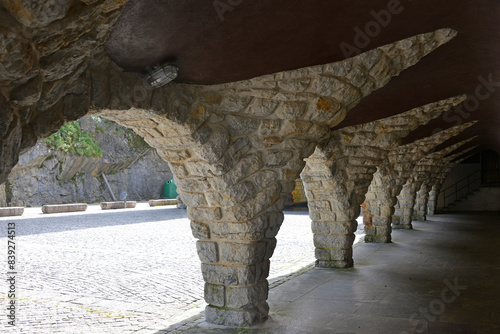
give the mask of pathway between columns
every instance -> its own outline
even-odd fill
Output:
[[[278,334],[301,333],[329,334],[336,333],[369,334],[389,334],[430,333],[437,334],[460,333],[500,333],[500,262],[499,253],[500,237],[497,232],[500,213],[477,213],[443,214],[430,216],[428,221],[415,221],[413,230],[393,230],[393,243],[386,244],[374,243],[363,243],[354,248],[354,267],[347,269],[327,269],[315,268],[278,286],[270,291],[268,300],[270,307],[269,319],[265,322],[248,329],[216,327],[205,322],[194,324],[182,334]],[[156,334],[170,333],[170,327]]]

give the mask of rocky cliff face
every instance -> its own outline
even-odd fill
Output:
[[[89,203],[112,199],[109,191],[105,185],[102,175],[104,173],[116,197],[124,190],[128,193],[127,200],[145,200],[161,197],[164,181],[173,177],[167,164],[138,136],[130,130],[122,127],[112,122],[93,117],[84,117],[79,122],[82,129],[94,134],[96,141],[103,151],[103,156],[99,158],[90,158],[66,153],[48,148],[44,140],[39,141],[34,147],[20,157],[19,162],[9,175],[7,180],[0,190],[0,205],[19,206],[39,206],[45,204],[52,204],[82,202]]]
[[[5,184],[1,184],[0,187],[0,207],[4,207],[8,205],[6,203]]]
[[[88,113],[88,91],[90,83],[87,78],[88,69],[102,62],[105,57],[104,43],[112,26],[120,14],[122,6],[127,0],[38,0],[34,1],[16,0],[0,0],[0,183],[4,182],[7,176],[18,160],[19,153],[25,152],[39,140],[55,132],[67,121],[75,120]]]

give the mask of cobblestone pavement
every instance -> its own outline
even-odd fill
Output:
[[[91,205],[85,213],[74,213],[43,215],[40,208],[26,208],[23,217],[0,217],[0,267],[5,274],[0,284],[0,333],[136,333],[177,332],[187,320],[201,319],[200,313],[205,306],[200,265],[186,212],[172,207],[159,207],[151,208],[145,203],[138,203],[137,208],[114,211],[101,211],[98,206]],[[314,260],[314,250],[309,218],[306,211],[286,211],[283,225],[278,236],[278,245],[271,261],[270,282],[277,285],[289,275],[304,267],[309,268]],[[7,223],[16,222],[16,327],[8,325],[7,312],[8,300],[7,271]]]

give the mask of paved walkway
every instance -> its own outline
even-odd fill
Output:
[[[188,334],[223,333],[233,334],[244,333],[294,334],[301,333],[328,334],[335,333],[389,334],[428,333],[450,334],[459,333],[500,334],[500,236],[499,232],[500,213],[479,214],[451,214],[431,216],[426,222],[414,222],[414,230],[397,230],[393,232],[393,244],[359,244],[354,250],[355,267],[350,269],[313,269],[271,290],[268,302],[271,308],[270,317],[264,324],[248,329],[224,328],[202,323],[184,332]]]
[[[7,223],[16,223],[16,295],[17,319],[15,327],[8,326],[6,314],[0,314],[0,333],[138,333],[175,332],[185,329],[202,320],[200,313],[204,308],[202,280],[199,261],[185,210],[179,210],[172,207],[159,207],[151,208],[145,203],[138,203],[138,208],[104,211],[92,204],[86,212],[44,215],[39,208],[26,208],[23,217],[0,218],[0,268],[7,268]],[[294,211],[285,213],[285,220],[278,236],[278,245],[273,257],[270,278],[273,288],[293,276],[295,271],[311,269],[314,258],[310,221],[306,211]],[[1,312],[6,313],[8,285],[4,277],[0,283],[0,298]]]

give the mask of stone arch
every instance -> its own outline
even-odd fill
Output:
[[[405,208],[401,208],[398,199],[402,192],[404,186],[408,183],[408,187],[413,183],[407,180],[412,179],[413,172],[419,162],[429,150],[444,142],[452,137],[457,135],[466,128],[475,123],[471,122],[448,129],[406,145],[396,147],[388,154],[387,159],[380,164],[374,176],[374,180],[371,184],[366,195],[365,212],[373,215],[373,226],[365,226],[365,242],[391,242],[391,233],[393,228],[402,228],[409,225],[401,224],[402,217],[412,217],[410,216],[403,216]],[[407,199],[413,198],[414,192],[408,191],[404,198]],[[413,210],[413,205],[411,201],[409,205]]]
[[[398,145],[400,139],[404,137],[420,125],[425,124],[453,106],[458,104],[464,100],[465,96],[458,96],[416,108],[395,116],[365,124],[343,128],[332,132],[329,141],[317,147],[315,153],[307,159],[306,167],[301,174],[309,201],[309,207],[316,250],[317,265],[323,267],[347,268],[353,266],[352,253],[352,247],[361,205],[365,200],[365,196],[378,166],[386,159],[390,151]],[[365,210],[366,215],[371,211]]]
[[[183,200],[187,204],[193,235],[198,239],[197,246],[205,282],[206,318],[212,323],[230,325],[250,325],[265,319],[268,313],[267,296],[270,259],[276,245],[275,237],[283,220],[282,210],[298,176],[304,167],[304,159],[310,156],[318,144],[329,142],[330,128],[340,123],[348,111],[373,91],[383,86],[394,76],[453,37],[455,33],[447,28],[379,48],[344,61],[263,76],[249,80],[215,86],[169,85],[153,91],[144,85],[141,77],[133,73],[123,73],[110,63],[92,71],[92,112],[135,130],[169,163]]]
[[[424,207],[421,212],[415,214],[414,209],[418,195],[418,192],[422,185],[428,178],[432,178],[432,172],[436,164],[440,164],[438,161],[443,160],[445,156],[471,141],[473,137],[447,147],[439,151],[428,154],[417,162],[406,181],[406,182],[398,198],[399,209],[396,210],[393,220],[393,228],[412,229],[412,219],[419,219],[424,220],[425,216]],[[450,130],[450,134],[457,135],[466,128],[471,126],[477,122],[470,122],[461,126],[457,126],[451,129]],[[425,198],[427,202],[427,194],[424,194]]]

